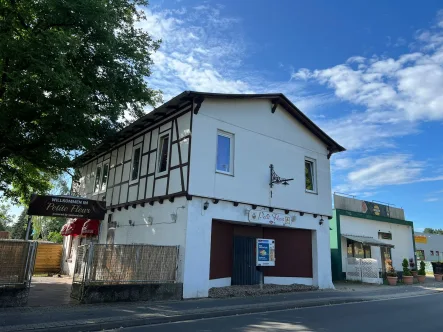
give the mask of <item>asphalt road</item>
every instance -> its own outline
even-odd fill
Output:
[[[113,331],[132,332],[174,332],[178,331],[185,332],[245,331],[249,332],[262,331],[289,331],[308,332],[312,331],[331,332],[356,331],[360,332],[405,331],[420,331],[420,332],[441,330],[443,326],[442,312],[443,294],[432,295],[401,299],[319,307],[264,313],[217,318],[165,324],[153,326],[144,326],[132,328],[125,328]]]

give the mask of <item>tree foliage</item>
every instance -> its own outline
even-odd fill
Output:
[[[137,27],[137,23],[145,17],[140,8],[148,4],[145,0],[53,0],[27,1],[0,1],[0,138],[0,189],[6,197],[14,199],[22,198],[27,200],[31,192],[42,193],[50,190],[50,180],[69,168],[75,155],[91,148],[123,127],[121,120],[126,111],[136,118],[142,115],[145,107],[159,102],[160,94],[149,88],[144,79],[150,75],[151,55],[159,46],[159,41],[153,40],[148,33]]]
[[[25,239],[26,234],[27,220],[27,212],[25,208],[21,213],[16,223],[13,224],[11,232],[11,238],[16,239]]]
[[[429,228],[425,228],[423,232],[429,234],[436,234],[443,235],[443,229],[437,229]]]
[[[11,231],[11,227],[13,223],[15,216],[10,213],[10,209],[11,209],[10,205],[6,203],[0,201],[0,231]]]

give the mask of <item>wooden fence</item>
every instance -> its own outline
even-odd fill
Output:
[[[62,250],[63,248],[62,244],[49,243],[39,242],[37,249],[36,259],[34,271],[34,274],[47,273],[59,273],[61,270]]]

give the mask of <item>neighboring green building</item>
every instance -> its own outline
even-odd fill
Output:
[[[405,220],[404,210],[379,203],[359,200],[338,195],[334,195],[334,204],[333,217],[330,221],[330,239],[332,274],[333,280],[362,280],[367,272],[367,280],[361,281],[379,283],[380,272],[386,272],[385,259],[391,259],[394,270],[401,271],[401,263],[404,258],[415,260],[415,250],[413,222]],[[361,264],[365,264],[364,270],[360,268]]]

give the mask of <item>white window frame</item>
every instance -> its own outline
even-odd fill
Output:
[[[305,183],[304,181],[305,190],[307,193],[311,193],[316,194],[318,193],[317,188],[318,190],[317,183],[317,163],[315,159],[309,157],[305,157],[304,160],[304,165],[303,169],[305,176]],[[308,162],[312,163],[312,174],[313,180],[312,178],[313,186],[313,190],[310,190],[306,188],[306,181],[305,166],[306,162]]]
[[[157,156],[156,165],[156,177],[161,176],[162,176],[168,173],[169,169],[169,162],[171,157],[170,153],[171,153],[170,149],[171,145],[171,131],[169,130],[167,131],[162,133],[158,135],[157,152],[156,151]],[[160,147],[163,138],[167,136],[168,138],[167,155],[167,159],[166,164],[167,162],[166,170],[164,171],[160,172],[161,156],[161,145]]]
[[[215,169],[216,173],[217,173],[234,176],[234,146],[235,134],[231,133],[219,129],[217,130],[216,143],[216,152]],[[226,137],[230,139],[230,146],[229,167],[230,171],[228,172],[222,170],[218,170],[217,167],[218,144],[218,136],[222,136]]]
[[[142,159],[142,155],[143,151],[142,150],[142,146],[141,142],[136,145],[133,146],[132,151],[132,155],[131,164],[129,172],[129,180],[130,178],[129,184],[131,184],[135,183],[139,180],[140,176],[141,164]],[[133,179],[132,178],[132,172],[135,159],[134,160],[135,152],[138,149],[140,149],[139,160],[137,176],[137,178]]]

